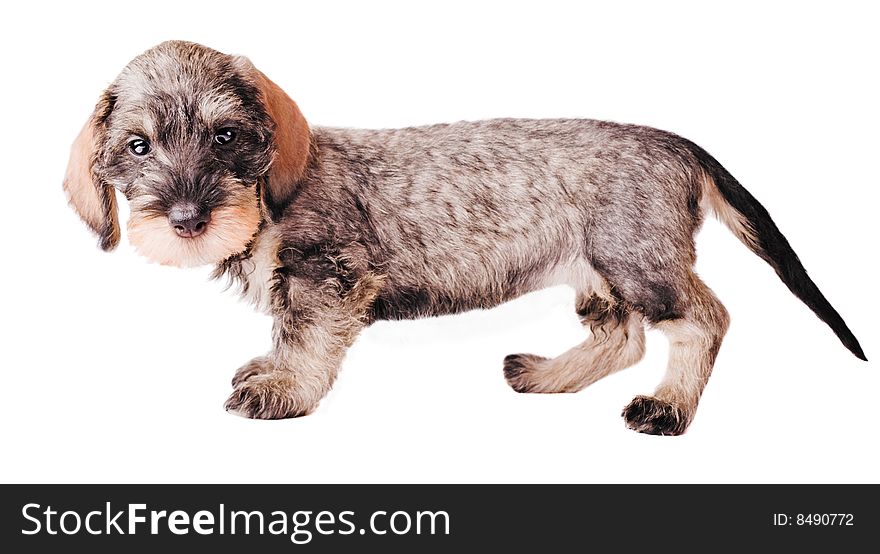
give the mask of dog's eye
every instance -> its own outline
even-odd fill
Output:
[[[222,146],[228,145],[235,140],[237,135],[234,129],[226,128],[218,130],[214,136],[214,142]]]
[[[137,156],[144,156],[149,153],[150,149],[150,145],[146,140],[142,139],[134,139],[128,143],[128,147],[131,153]]]

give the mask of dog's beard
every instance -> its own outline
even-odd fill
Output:
[[[232,202],[212,210],[210,222],[203,234],[190,238],[179,237],[164,215],[133,210],[127,226],[129,241],[138,253],[159,264],[181,267],[191,267],[218,263],[237,253],[244,251],[259,229],[261,215],[257,199],[245,189],[238,196],[228,199]]]

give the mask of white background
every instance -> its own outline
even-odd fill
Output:
[[[486,4],[475,2],[398,3],[169,2],[7,4],[3,13],[2,158],[2,376],[0,480],[24,482],[878,482],[878,365],[857,361],[764,264],[712,219],[699,237],[698,271],[728,307],[733,321],[694,423],[680,439],[645,436],[626,430],[619,412],[635,394],[651,393],[665,368],[666,340],[651,331],[645,361],[574,395],[519,395],[508,388],[500,372],[503,355],[521,351],[553,356],[585,338],[573,312],[573,293],[565,287],[538,292],[491,311],[412,322],[378,323],[363,333],[350,352],[337,384],[314,415],[293,421],[251,421],[228,414],[222,408],[235,367],[268,349],[271,322],[207,279],[208,269],[181,270],[148,264],[126,245],[106,255],[66,205],[61,186],[69,146],[101,91],[133,56],[167,38],[187,39],[249,57],[296,100],[312,124],[383,127],[494,117],[587,117],[645,124],[676,131],[707,148],[765,204],[815,279],[858,336],[869,358],[879,356],[877,316],[878,97],[878,16],[871,3],[736,2],[720,8],[704,2]]]

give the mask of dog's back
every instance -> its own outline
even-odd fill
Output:
[[[652,129],[588,120],[530,120],[504,119],[379,131],[318,128],[313,130],[318,156],[304,190],[290,207],[286,225],[298,227],[313,220],[302,214],[315,209],[321,230],[332,226],[337,242],[356,241],[366,244],[370,259],[388,279],[374,309],[378,317],[400,318],[447,313],[490,306],[541,287],[563,283],[582,288],[585,278],[600,286],[604,279],[591,273],[596,266],[621,275],[614,287],[640,295],[634,273],[667,275],[693,263],[693,234],[703,218],[699,204],[704,174],[696,160],[681,148],[674,135]],[[287,236],[303,235],[302,230],[289,229]],[[327,214],[328,206],[347,213]]]

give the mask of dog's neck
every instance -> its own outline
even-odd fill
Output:
[[[268,312],[271,306],[269,293],[274,272],[278,265],[277,255],[278,247],[278,239],[274,224],[269,221],[264,221],[260,226],[258,231],[245,250],[228,258],[216,265],[211,278],[219,278],[225,276],[228,280],[230,287],[235,286],[242,298],[255,306],[259,311]]]
[[[277,253],[279,240],[274,230],[276,222],[280,221],[283,212],[301,191],[308,181],[318,176],[319,166],[319,159],[317,147],[314,138],[310,136],[304,167],[300,176],[291,187],[284,204],[272,206],[273,200],[267,197],[265,192],[269,185],[268,181],[257,183],[257,198],[262,214],[262,219],[255,235],[248,243],[243,251],[229,256],[214,267],[211,277],[215,279],[226,277],[231,285],[237,286],[243,298],[252,302],[260,309],[267,308],[265,299],[274,270],[278,267]]]

